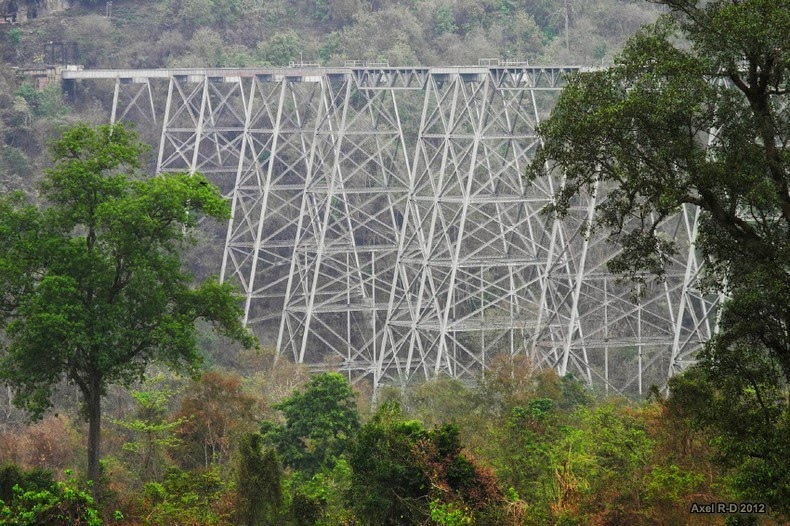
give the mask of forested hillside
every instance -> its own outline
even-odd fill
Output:
[[[5,66],[0,73],[0,135],[4,146],[0,155],[0,189],[25,186],[45,167],[46,144],[60,124],[77,121],[104,122],[107,112],[91,102],[89,92],[78,114],[65,103],[57,85],[38,90],[33,79],[14,69],[36,68],[50,63],[79,64],[89,68],[151,68],[178,67],[287,66],[291,61],[339,66],[350,60],[385,61],[392,65],[475,65],[482,57],[538,63],[595,65],[608,62],[639,26],[655,20],[659,9],[650,3],[625,0],[472,0],[466,1],[432,0],[376,1],[350,0],[327,1],[251,0],[232,1],[192,0],[77,2],[65,9],[57,2],[48,3],[51,10],[42,9],[39,0],[18,3],[37,5],[40,16],[21,23],[0,25],[0,55]]]
[[[787,358],[788,238],[772,183],[787,185],[787,103],[770,115],[776,131],[755,140],[747,105],[734,95],[717,122],[739,122],[725,133],[730,147],[700,154],[685,117],[714,114],[719,101],[704,78],[731,53],[734,72],[752,59],[754,85],[787,102],[789,55],[790,18],[782,0],[662,0],[658,4],[620,0],[136,0],[57,2],[19,0],[3,3],[7,21],[0,28],[0,380],[0,525],[447,525],[562,525],[787,524],[790,507]],[[623,164],[612,169],[613,179],[630,170],[637,181],[630,205],[642,206],[640,191],[652,191],[657,212],[676,206],[681,185],[662,182],[662,174],[705,166],[697,175],[701,195],[710,186],[723,197],[744,196],[755,216],[737,227],[759,226],[766,243],[731,244],[729,230],[714,228],[704,249],[736,265],[715,267],[741,301],[723,315],[723,336],[706,349],[699,367],[673,379],[671,394],[653,387],[643,400],[604,396],[571,377],[536,368],[526,356],[497,356],[475,386],[449,378],[373,391],[370,384],[332,373],[316,375],[255,345],[238,324],[238,313],[226,288],[205,277],[215,271],[195,256],[213,222],[198,220],[198,211],[223,221],[229,213],[203,178],[149,178],[150,155],[129,129],[92,127],[108,120],[98,94],[84,92],[76,108],[56,84],[37,85],[25,71],[53,63],[77,63],[89,68],[285,66],[292,62],[333,66],[360,59],[399,65],[477,64],[482,57],[547,64],[609,65],[639,28],[674,8],[675,24],[659,25],[628,49],[625,66],[571,92],[560,119],[546,128],[547,156],[563,154],[570,135],[580,180],[592,165],[586,145],[615,149]],[[655,174],[627,156],[647,143],[658,161]],[[775,146],[774,180],[760,176],[762,150]],[[710,7],[718,32],[699,31],[698,4]],[[727,10],[741,6],[767,15],[771,23]],[[646,126],[641,143],[621,121]],[[27,20],[12,23],[11,10],[24,4]],[[689,84],[709,97],[701,104],[683,88]],[[708,55],[689,60],[689,40]],[[573,180],[567,199],[586,182]],[[677,85],[667,81],[679,71],[686,75]],[[692,23],[679,14],[685,9],[698,16]],[[573,125],[583,112],[588,127]],[[611,105],[595,112],[599,99]]]
[[[120,1],[111,2],[82,2],[62,12],[55,12],[6,30],[3,60],[20,66],[44,62],[44,44],[51,41],[76,42],[80,51],[77,62],[91,68],[284,65],[298,60],[325,65],[342,65],[345,60],[386,60],[392,65],[431,65],[476,64],[479,58],[497,58],[557,64],[598,64],[609,59],[640,26],[655,19],[658,10],[649,4],[617,0],[410,0],[378,1],[356,0],[238,0],[223,2],[210,0]]]

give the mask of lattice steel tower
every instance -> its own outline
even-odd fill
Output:
[[[608,390],[642,393],[648,383],[661,383],[693,360],[693,354],[714,331],[716,298],[704,296],[694,288],[700,266],[693,244],[699,211],[690,207],[662,224],[664,234],[677,240],[681,248],[663,283],[651,286],[635,304],[631,287],[620,283],[604,266],[618,249],[605,241],[606,233],[587,230],[597,202],[607,197],[605,187],[579,198],[568,217],[558,222],[540,212],[563,182],[552,177],[528,183],[522,176],[539,143],[534,129],[548,114],[566,76],[578,67],[483,66],[479,67],[423,68],[356,67],[352,68],[220,69],[63,72],[64,80],[115,81],[111,120],[132,119],[158,135],[157,171],[200,171],[212,179],[232,201],[233,216],[228,226],[220,272],[223,279],[237,282],[243,291],[245,322],[280,353],[318,369],[343,370],[356,377],[369,376],[376,384],[440,376],[475,377],[495,354],[528,354],[537,365],[569,373]]]

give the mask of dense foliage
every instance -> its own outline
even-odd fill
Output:
[[[723,295],[718,331],[689,373],[671,381],[672,404],[697,425],[715,430],[721,458],[731,468],[741,497],[767,502],[776,510],[790,511],[790,330],[790,71],[790,16],[786,3],[778,0],[718,1],[661,0],[669,9],[668,15],[633,38],[611,69],[578,75],[563,92],[552,117],[539,128],[544,145],[533,166],[533,177],[542,174],[546,165],[564,174],[564,184],[553,209],[561,214],[568,210],[575,195],[599,185],[609,193],[598,209],[600,223],[624,249],[609,267],[643,280],[645,273],[659,274],[676,247],[660,233],[659,223],[691,205],[701,210],[697,246],[707,262],[702,285],[710,292]]]
[[[50,24],[41,16],[14,32],[12,27],[6,32],[5,61],[47,61],[43,44],[50,41],[78,44],[79,63],[92,67],[234,66],[259,64],[286,65],[292,60],[337,65],[346,60],[386,60],[395,65],[475,64],[479,58],[499,57],[506,59],[567,63],[572,56],[576,62],[597,63],[613,54],[640,25],[653,19],[656,11],[647,4],[634,5],[622,0],[569,1],[563,0],[398,0],[394,1],[368,0],[238,0],[219,2],[208,0],[160,0],[152,1],[115,1],[109,14],[105,2],[83,2],[61,14],[66,24]],[[48,40],[39,40],[26,27],[45,27]]]
[[[332,461],[299,469],[284,464],[270,430],[282,415],[268,409],[264,434],[249,432],[236,434],[225,455],[212,457],[208,466],[179,467],[183,447],[202,447],[201,438],[182,433],[180,440],[159,440],[161,470],[141,470],[139,454],[110,439],[106,468],[108,490],[102,507],[107,524],[321,525],[358,524],[514,525],[571,524],[710,524],[709,517],[688,514],[691,504],[735,500],[739,482],[725,475],[713,460],[719,452],[710,433],[696,428],[672,400],[659,397],[638,405],[621,399],[596,400],[578,396],[580,385],[548,371],[534,371],[524,359],[503,362],[480,386],[469,387],[449,378],[382,393],[382,402],[372,415],[353,404],[345,405],[335,426],[327,418],[298,417],[303,444],[321,451],[326,428],[340,429],[347,418],[362,422],[342,444],[332,441]],[[55,505],[59,490],[47,475],[8,467],[0,472],[0,495],[44,495]],[[318,375],[286,399],[304,405],[304,395],[323,383],[351,390],[342,376]],[[277,405],[250,381],[226,372],[212,371],[216,375],[241,382],[247,395],[258,399],[260,405]],[[163,421],[182,427],[178,400],[172,401]],[[225,417],[232,427],[244,428],[248,418],[229,410]],[[158,377],[137,393],[158,393],[165,377]],[[761,519],[766,524],[781,524],[781,516],[764,514],[739,520]],[[26,432],[44,450],[46,437],[57,440],[54,428],[35,440],[32,429]],[[310,403],[331,405],[334,399],[325,391]],[[56,506],[82,506],[79,494],[65,492],[77,499]],[[510,372],[518,370],[524,382],[510,382]],[[33,468],[38,461],[15,457],[20,463]],[[293,377],[282,376],[269,382],[291,383]],[[430,393],[453,392],[453,397],[425,396]],[[12,434],[0,435],[3,444],[12,444]],[[118,397],[111,412],[125,406]],[[126,437],[141,435],[124,427]],[[131,403],[144,407],[139,394]],[[176,397],[190,399],[189,389]],[[188,382],[170,376],[167,382]],[[467,410],[457,413],[459,401]],[[434,423],[428,426],[416,414]],[[27,506],[24,499],[14,506]]]
[[[31,2],[39,5],[39,16],[17,25],[0,24],[0,58],[7,67],[0,68],[0,149],[0,189],[28,187],[49,162],[41,154],[60,125],[78,120],[103,123],[108,116],[99,110],[99,101],[106,105],[110,96],[84,82],[76,111],[54,84],[39,90],[35,79],[14,73],[13,67],[37,69],[46,64],[80,64],[90,68],[122,68],[288,66],[291,61],[341,66],[347,61],[387,61],[393,65],[477,64],[482,57],[548,64],[598,64],[609,61],[639,26],[655,19],[656,11],[649,3],[634,3],[629,0],[402,0],[232,0],[117,0],[111,4],[90,1],[70,2],[68,10],[46,12],[66,2]]]
[[[101,400],[110,384],[128,385],[142,378],[151,362],[160,362],[179,370],[194,371],[202,359],[196,344],[196,320],[210,320],[225,335],[251,345],[253,338],[239,320],[240,311],[231,287],[209,280],[193,287],[191,276],[181,268],[181,251],[198,213],[219,218],[227,217],[227,206],[216,191],[202,176],[170,175],[145,180],[135,172],[144,147],[121,124],[94,129],[80,124],[65,131],[51,149],[56,163],[46,174],[41,191],[47,207],[26,204],[18,194],[0,197],[0,326],[5,335],[0,362],[0,376],[15,392],[15,403],[39,416],[52,405],[53,388],[62,380],[75,385],[80,392],[90,426],[88,445],[88,478],[99,484]]]
[[[602,216],[611,226],[635,211],[645,229],[629,238],[635,246],[671,250],[671,246],[652,236],[648,220],[690,203],[704,205],[703,248],[711,260],[710,286],[731,295],[720,321],[725,330],[708,348],[699,367],[673,381],[671,394],[638,401],[596,397],[574,379],[535,369],[525,357],[498,356],[477,386],[446,378],[380,392],[374,408],[364,379],[353,386],[339,374],[314,375],[263,352],[244,351],[193,321],[214,298],[230,308],[221,322],[241,339],[226,289],[211,281],[195,289],[175,257],[183,247],[183,223],[194,227],[195,207],[220,218],[228,211],[202,177],[164,177],[147,183],[134,172],[142,149],[127,129],[75,127],[46,160],[44,146],[75,120],[104,121],[97,90],[85,89],[74,107],[56,86],[40,88],[5,66],[0,73],[0,283],[0,308],[15,314],[4,337],[4,373],[42,420],[30,424],[13,404],[13,391],[0,389],[0,460],[13,463],[0,468],[0,524],[237,525],[316,525],[783,524],[788,521],[788,433],[786,343],[788,294],[787,263],[787,105],[771,102],[787,95],[788,12],[781,0],[708,1],[664,0],[672,16],[636,36],[612,69],[580,77],[569,87],[553,121],[544,127],[545,157],[567,172],[566,198],[598,178],[621,183]],[[395,65],[473,64],[485,57],[546,63],[607,64],[639,26],[656,18],[655,6],[621,0],[231,0],[122,1],[77,3],[67,11],[0,28],[0,52],[6,66],[32,66],[72,60],[90,67],[282,66],[301,61],[334,66],[348,60],[386,60]],[[96,456],[88,463],[81,438],[91,434],[78,411],[86,396],[77,379],[99,380],[90,393],[105,417],[101,477]],[[768,502],[767,513],[752,515],[691,515],[691,504],[743,501]],[[620,269],[659,270],[664,252],[626,250]],[[131,264],[144,272],[122,304],[105,301]],[[77,43],[79,57],[46,57],[46,43]],[[208,368],[198,380],[176,376],[158,363],[194,372],[203,359]],[[137,336],[167,344],[128,357]],[[104,485],[99,507],[90,496],[89,478]],[[40,330],[54,327],[60,331],[56,346]],[[160,244],[150,260],[139,240]],[[181,294],[165,302],[160,281]],[[13,301],[17,291],[33,292],[27,305]],[[20,188],[28,197],[7,195]]]
[[[303,392],[297,392],[275,407],[283,413],[286,423],[283,427],[265,421],[262,426],[262,432],[267,441],[279,451],[285,465],[311,475],[315,474],[323,468],[331,468],[339,455],[343,452],[360,426],[359,415],[356,408],[356,394],[340,374],[325,374],[312,378]]]

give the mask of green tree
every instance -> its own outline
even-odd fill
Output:
[[[388,403],[381,406],[371,420],[358,433],[350,451],[349,460],[352,470],[352,500],[358,519],[371,524],[422,524],[429,515],[428,507],[430,487],[430,480],[414,459],[414,444],[426,438],[426,431],[419,421],[405,419],[399,404]]]
[[[304,45],[298,33],[290,29],[273,35],[264,42],[259,42],[257,46],[258,57],[266,63],[277,66],[284,66],[297,59],[302,51]]]
[[[434,30],[437,35],[441,35],[447,33],[452,33],[456,32],[458,28],[455,23],[453,12],[451,6],[440,6],[437,10],[434,17]]]
[[[15,464],[6,463],[0,466],[0,502],[9,503],[15,498],[14,487],[22,488],[27,491],[33,490],[37,491],[52,490],[56,485],[51,472],[36,468],[29,471],[25,471]]]
[[[166,464],[164,451],[175,446],[180,442],[174,435],[175,430],[185,422],[187,418],[178,418],[173,421],[168,421],[167,417],[168,405],[174,393],[165,386],[157,386],[164,380],[161,375],[148,380],[147,390],[132,390],[130,394],[137,404],[136,412],[132,417],[111,421],[131,434],[131,440],[123,444],[122,449],[134,455],[134,463],[143,481],[147,481],[160,478],[163,473],[163,468]]]
[[[296,472],[291,475],[287,483],[291,497],[290,516],[296,525],[317,526],[332,526],[340,524],[353,524],[355,520],[353,509],[349,502],[348,496],[351,488],[352,475],[350,466],[346,459],[342,457],[337,459],[331,469],[325,468],[307,480],[301,472]]]
[[[358,518],[365,524],[395,525],[426,524],[431,515],[447,524],[463,524],[465,520],[473,518],[472,524],[486,524],[484,518],[497,510],[503,499],[492,473],[481,468],[462,451],[458,425],[446,424],[429,431],[417,420],[406,420],[399,405],[395,403],[387,403],[382,405],[373,417],[358,433],[350,449],[349,460],[352,470],[351,498]]]
[[[241,437],[239,449],[239,457],[237,470],[238,516],[239,524],[246,526],[271,525],[278,524],[279,512],[283,500],[282,489],[282,468],[276,454],[272,449],[264,450],[262,436],[256,433],[248,433]]]
[[[593,409],[585,407],[579,408],[573,416],[574,425],[565,427],[561,430],[563,437],[552,447],[553,487],[553,499],[552,508],[557,518],[565,516],[578,517],[591,523],[602,524],[636,524],[641,518],[641,503],[644,499],[643,471],[651,459],[653,444],[646,432],[644,419],[626,406],[619,407],[611,402]]]
[[[79,387],[88,422],[88,480],[99,483],[101,400],[109,384],[128,385],[143,378],[149,362],[161,362],[180,371],[196,372],[201,360],[197,345],[195,322],[200,319],[210,320],[221,333],[252,346],[253,338],[240,322],[240,310],[231,287],[210,279],[194,287],[192,276],[182,268],[181,252],[200,213],[219,219],[228,217],[228,207],[215,188],[199,175],[168,175],[147,179],[139,174],[139,159],[145,148],[131,131],[118,124],[94,128],[81,124],[66,130],[52,146],[55,166],[47,171],[42,187],[45,208],[27,204],[18,196],[0,198],[0,320],[5,331],[4,353],[0,362],[0,377],[16,390],[15,402],[39,416],[50,406],[53,387],[62,379]]]
[[[771,363],[764,355],[740,348],[726,353],[707,350],[698,366],[670,381],[671,395],[667,401],[669,413],[689,422],[691,427],[713,435],[710,440],[715,445],[714,456],[724,467],[732,469],[730,476],[736,497],[768,503],[773,511],[788,515],[790,495],[790,412],[787,408],[789,392],[776,363]]]
[[[599,224],[613,230],[613,238],[622,245],[622,253],[610,263],[610,268],[642,281],[646,272],[659,273],[676,247],[659,233],[658,224],[685,206],[698,206],[702,215],[696,244],[706,258],[705,286],[728,297],[721,309],[720,330],[701,355],[687,398],[697,400],[699,423],[718,429],[721,449],[729,464],[738,468],[742,476],[736,478],[743,497],[764,498],[777,510],[790,511],[790,462],[787,454],[788,384],[790,374],[790,152],[787,147],[790,136],[788,94],[790,90],[790,14],[783,0],[656,0],[669,9],[666,16],[631,39],[613,67],[576,76],[565,89],[551,118],[539,128],[544,145],[531,168],[531,177],[540,176],[547,164],[566,178],[553,210],[565,214],[577,193],[600,183],[609,191],[607,200],[598,206]],[[720,404],[708,405],[701,400],[720,400]],[[727,428],[737,421],[737,434]],[[710,413],[714,405],[725,413]]]
[[[145,485],[140,516],[145,518],[145,524],[153,526],[168,526],[177,524],[190,525],[225,525],[234,524],[233,520],[236,513],[234,500],[229,495],[231,491],[229,485],[220,475],[219,471],[213,467],[207,470],[190,471],[186,472],[176,469],[170,470],[162,483],[152,482]]]
[[[11,45],[15,47],[20,44],[22,35],[22,31],[19,27],[15,27],[8,31],[7,36],[7,40]]]
[[[491,460],[502,482],[516,489],[521,497],[528,502],[533,503],[532,513],[538,515],[546,510],[538,510],[542,506],[548,506],[552,496],[552,486],[555,476],[555,466],[552,462],[552,449],[560,437],[560,422],[552,400],[545,398],[536,398],[523,407],[515,406],[505,424],[494,431],[492,438],[497,442],[491,453]]]
[[[314,376],[308,383],[303,392],[297,392],[275,407],[284,413],[286,421],[285,426],[278,426],[266,421],[262,427],[262,433],[269,442],[275,444],[286,466],[302,471],[311,476],[323,468],[331,469],[335,461],[346,449],[350,441],[360,426],[360,419],[356,404],[356,394],[343,376],[336,373],[326,373]]]
[[[13,497],[6,502],[0,500],[0,524],[19,526],[55,525],[84,526],[101,526],[102,522],[93,499],[90,495],[76,487],[75,481],[71,478],[66,482],[52,482],[49,486],[43,487],[35,482],[31,485],[23,485],[26,481],[13,487]]]
[[[59,117],[67,113],[69,109],[64,100],[62,89],[58,84],[51,84],[40,90],[38,90],[30,84],[24,84],[16,91],[15,95],[24,99],[32,109],[36,116],[45,117]]]

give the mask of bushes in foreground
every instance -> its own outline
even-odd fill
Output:
[[[169,380],[146,387],[151,395],[130,397],[123,422],[137,425],[116,425],[117,437],[107,441],[106,488],[99,507],[74,480],[60,482],[42,468],[9,466],[0,469],[0,524],[100,524],[100,516],[107,525],[324,526],[375,524],[456,525],[631,524],[694,523],[699,517],[689,515],[690,504],[734,500],[730,477],[712,462],[716,451],[709,437],[696,429],[660,396],[639,404],[620,399],[594,399],[575,382],[519,364],[499,365],[487,376],[486,383],[472,388],[447,378],[397,392],[380,393],[380,405],[368,415],[357,407],[357,395],[344,377],[334,374],[319,375],[278,403],[256,394],[261,378],[253,384],[226,372],[214,371],[201,382],[234,387],[218,407],[192,403],[209,387],[197,383],[184,388],[166,387],[180,393],[167,400],[159,397]],[[223,444],[222,455],[200,455],[200,462],[184,462],[184,452],[210,444]],[[25,438],[26,433],[41,433],[38,427],[20,430],[15,444],[39,444]],[[57,436],[70,436],[68,421],[62,421]],[[780,517],[761,516],[764,524],[781,524]],[[198,421],[213,434],[193,434]],[[17,446],[13,454],[19,459],[32,459],[25,453]],[[524,376],[514,383],[513,366]],[[725,515],[714,518],[724,525]]]

